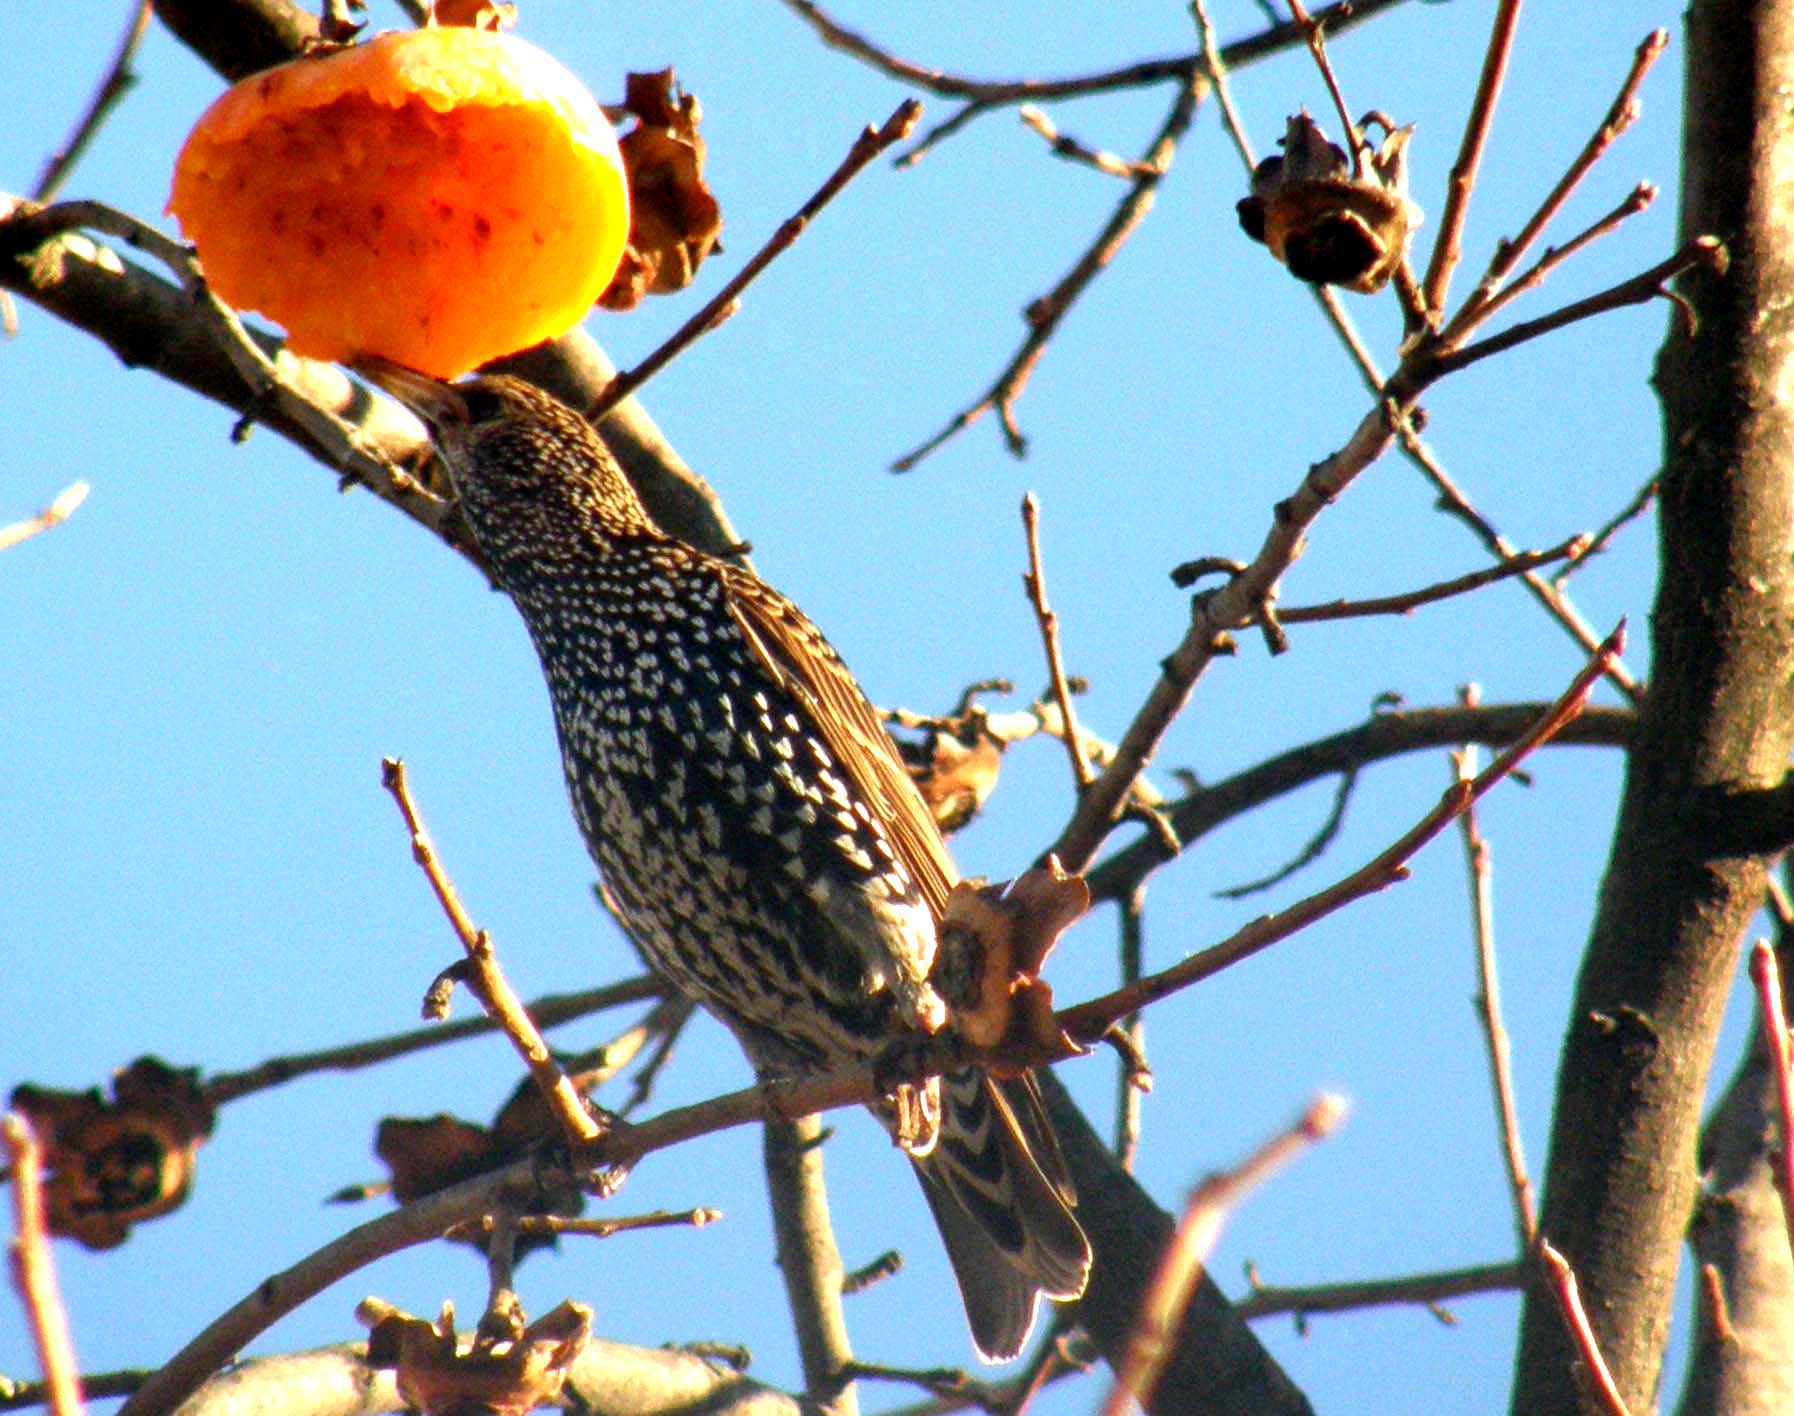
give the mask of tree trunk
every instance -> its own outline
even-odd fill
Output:
[[[1661,577],[1652,618],[1654,663],[1633,744],[1614,842],[1561,1058],[1541,1230],[1576,1268],[1597,1340],[1633,1412],[1654,1408],[1681,1244],[1696,1196],[1696,1139],[1711,1056],[1744,929],[1764,896],[1765,860],[1744,847],[1738,825],[1786,773],[1790,741],[1790,557],[1794,550],[1794,409],[1789,408],[1794,298],[1794,109],[1794,7],[1765,0],[1696,0],[1689,11],[1681,228],[1685,240],[1710,231],[1725,240],[1732,261],[1725,277],[1697,271],[1680,288],[1699,324],[1692,335],[1678,310],[1655,371],[1666,431],[1660,516]],[[1535,1283],[1525,1299],[1512,1411],[1521,1416],[1584,1410],[1573,1352],[1551,1296]]]

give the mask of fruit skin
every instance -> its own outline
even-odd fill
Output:
[[[328,361],[375,355],[445,378],[565,332],[579,321],[611,281],[629,231],[628,191],[616,135],[591,95],[558,61],[511,35],[464,28],[438,27],[386,34],[328,55],[301,59],[250,77],[226,92],[197,122],[177,161],[169,207],[194,245],[213,290],[235,306],[260,312],[286,327],[293,352]]]

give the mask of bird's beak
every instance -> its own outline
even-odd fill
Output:
[[[466,423],[469,419],[469,410],[463,397],[454,385],[376,356],[364,356],[350,364],[354,371],[397,399],[433,429],[448,423]]]

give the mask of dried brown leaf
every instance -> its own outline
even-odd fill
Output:
[[[502,3],[498,0],[435,0],[430,6],[430,22],[441,26],[473,28],[495,31],[513,28],[517,22],[517,9],[514,3]]]
[[[719,205],[702,178],[707,149],[699,132],[702,108],[696,97],[680,90],[672,70],[628,75],[624,107],[638,120],[620,143],[631,195],[631,231],[621,266],[599,303],[613,310],[630,310],[647,295],[672,293],[689,286],[703,260],[717,247],[722,224]]]
[[[12,1094],[11,1106],[26,1116],[44,1144],[46,1220],[51,1233],[73,1238],[92,1250],[110,1249],[124,1242],[133,1224],[161,1216],[181,1206],[191,1189],[198,1146],[211,1134],[216,1116],[200,1089],[196,1070],[172,1068],[152,1057],[141,1058],[113,1077],[113,1101],[106,1101],[99,1089],[68,1093],[21,1084]]]
[[[368,1358],[370,1365],[394,1369],[398,1390],[408,1405],[431,1416],[520,1416],[558,1401],[569,1370],[590,1339],[592,1310],[568,1299],[514,1336],[479,1337],[463,1352],[455,1334],[453,1306],[446,1303],[435,1323],[409,1315],[374,1298],[363,1302],[359,1315],[369,1323]]]
[[[374,1150],[390,1171],[392,1195],[402,1204],[479,1175],[501,1169],[528,1155],[536,1146],[561,1134],[534,1082],[526,1078],[508,1099],[490,1128],[445,1114],[427,1118],[387,1117],[379,1123]],[[575,1186],[540,1189],[525,1208],[525,1213],[576,1216],[583,1211],[584,1198]],[[522,1235],[515,1240],[518,1258],[538,1248],[555,1246],[552,1235]],[[484,1251],[485,1237],[475,1236],[465,1241]]]
[[[1024,1055],[1061,1045],[1053,1010],[1051,987],[1039,975],[1058,937],[1089,908],[1089,892],[1081,876],[1066,874],[1053,859],[1006,886],[962,881],[953,888],[941,926],[939,954],[931,980],[950,1006],[952,1024],[971,1044],[999,1053],[1011,1048]],[[1002,1073],[1000,1057],[992,1070]]]

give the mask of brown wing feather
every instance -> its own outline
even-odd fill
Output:
[[[956,873],[933,817],[917,791],[879,717],[845,665],[814,624],[795,605],[750,574],[722,561],[714,566],[724,584],[731,613],[764,666],[798,699],[814,705],[813,718],[837,763],[879,817],[894,850],[916,880],[935,919],[941,918]]]

